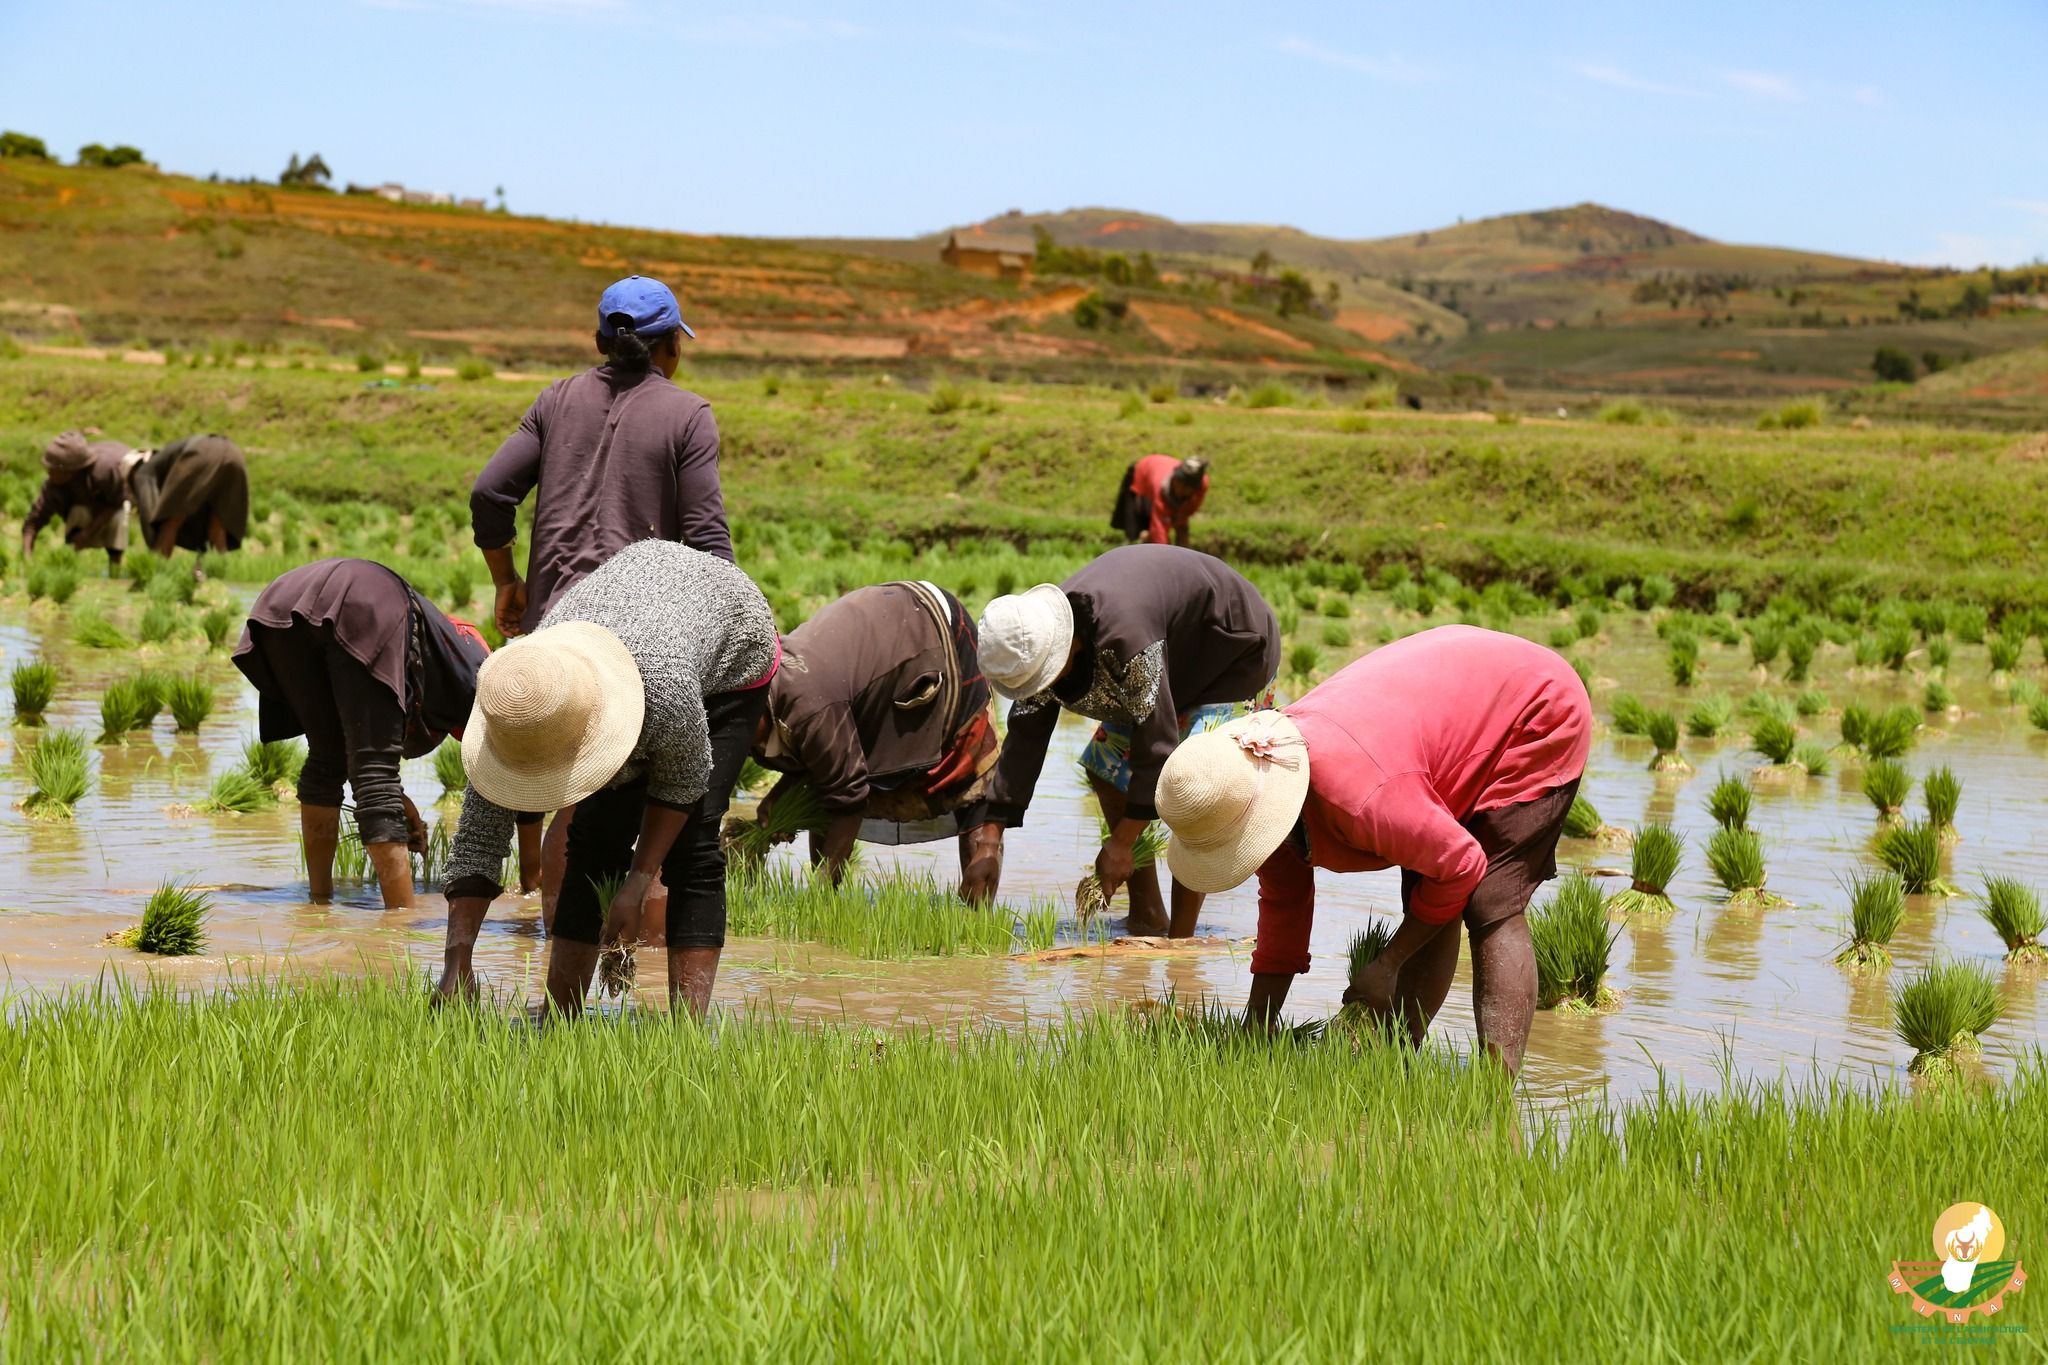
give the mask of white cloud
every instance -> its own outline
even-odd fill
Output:
[[[1780,102],[1796,102],[1804,98],[1798,86],[1788,79],[1772,73],[1750,70],[1729,70],[1721,73],[1721,79],[1734,89],[1752,97]]]
[[[2048,199],[2009,198],[2002,201],[2008,206],[2019,210],[2029,216],[2048,219]]]
[[[1638,76],[1620,67],[1598,63],[1581,63],[1572,68],[1582,78],[1598,83],[1634,92],[1672,96],[1695,97],[1698,92],[1684,87],[1659,82]]]
[[[1296,58],[1368,76],[1374,79],[1399,84],[1423,84],[1436,78],[1436,71],[1397,56],[1373,57],[1342,52],[1290,35],[1271,43],[1272,50]]]

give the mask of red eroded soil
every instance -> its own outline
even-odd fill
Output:
[[[1335,319],[1336,325],[1374,343],[1387,343],[1405,334],[1412,329],[1409,320],[1398,315],[1360,307],[1343,307],[1338,310]]]

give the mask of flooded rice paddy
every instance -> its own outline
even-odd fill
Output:
[[[2041,1041],[2045,974],[2008,966],[1973,897],[1985,872],[2048,885],[2048,826],[2038,802],[2048,770],[2048,740],[1992,689],[1982,646],[1960,646],[1947,674],[1961,710],[1932,715],[1906,765],[1917,775],[1945,762],[1963,781],[1959,844],[1948,857],[1959,898],[1911,898],[1889,973],[1851,974],[1831,961],[1846,936],[1846,878],[1874,866],[1875,820],[1853,760],[1823,777],[1760,775],[1752,824],[1764,837],[1770,889],[1793,904],[1756,913],[1727,909],[1705,866],[1706,794],[1719,775],[1756,770],[1739,717],[1722,739],[1683,742],[1692,773],[1651,773],[1649,742],[1599,731],[1583,789],[1611,826],[1669,820],[1688,842],[1670,919],[1622,926],[1609,982],[1626,993],[1620,1009],[1602,1015],[1538,1014],[1524,1079],[1534,1096],[1552,1101],[1600,1090],[1627,1097],[1671,1079],[1710,1089],[1724,1077],[1839,1072],[1881,1081],[1902,1077],[1911,1052],[1891,1034],[1889,992],[1902,975],[1943,954],[1982,960],[2001,978],[2006,1014],[1985,1038],[1985,1065],[1996,1073]],[[251,816],[178,816],[167,811],[198,799],[254,732],[254,697],[221,653],[201,657],[195,646],[96,653],[69,644],[60,613],[46,604],[0,610],[0,669],[39,654],[59,664],[63,679],[48,722],[98,733],[98,699],[107,682],[145,665],[204,670],[221,687],[221,704],[197,737],[173,736],[167,716],[125,745],[97,746],[93,787],[70,822],[35,822],[13,807],[27,791],[20,730],[6,735],[0,806],[0,960],[11,992],[49,992],[114,973],[159,975],[205,990],[254,972],[437,971],[444,909],[434,894],[412,912],[383,913],[372,886],[345,887],[332,907],[307,904],[291,806]],[[1257,911],[1250,886],[1207,902],[1197,948],[1040,960],[963,957],[876,963],[812,945],[739,938],[729,944],[716,992],[720,1008],[769,1007],[797,1016],[888,1024],[985,1020],[1005,1024],[1172,995],[1242,1002]],[[1009,837],[1004,900],[1059,900],[1063,941],[1075,939],[1070,897],[1098,842],[1096,816],[1072,765],[1089,731],[1079,723],[1063,725],[1027,826]],[[1708,647],[1705,679],[1683,694],[1670,687],[1648,617],[1616,614],[1590,649],[1598,714],[1617,684],[1682,713],[1692,697],[1717,692],[1739,698],[1762,682],[1739,649]],[[1319,876],[1314,969],[1294,987],[1289,1013],[1300,1020],[1331,1014],[1343,989],[1345,944],[1370,915],[1397,911],[1397,874]],[[136,921],[146,896],[166,876],[217,888],[204,957],[153,959],[101,940]],[[479,968],[497,990],[537,1000],[545,946],[537,898],[508,897],[495,904],[476,953]],[[1924,678],[1851,667],[1847,649],[1824,647],[1811,682],[1839,705],[1919,703]],[[947,885],[958,875],[951,841],[903,849],[864,848],[864,866],[929,871]],[[1462,1048],[1471,1040],[1469,980],[1464,966],[1438,1028]],[[1566,841],[1560,863],[1590,869],[1625,868],[1627,850]],[[431,820],[447,814],[429,763],[407,764],[408,788]],[[642,973],[643,1003],[659,1008],[659,969]],[[1832,713],[1803,723],[1817,739],[1836,740]]]

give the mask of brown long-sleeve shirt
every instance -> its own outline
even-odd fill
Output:
[[[718,473],[719,435],[707,400],[678,387],[655,370],[625,375],[601,365],[548,387],[479,474],[470,495],[475,543],[482,549],[503,548],[516,537],[516,510],[528,493],[538,488],[527,572],[528,597],[524,628],[534,630],[558,596],[636,540],[669,540],[732,561],[733,555]]]
[[[63,524],[74,508],[85,507],[106,518],[122,515],[128,496],[128,488],[122,473],[122,463],[132,448],[118,441],[94,441],[88,447],[92,462],[62,485],[47,479],[25,517],[25,529],[35,533],[52,521]]]

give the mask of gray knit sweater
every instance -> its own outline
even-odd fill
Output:
[[[645,717],[637,746],[608,787],[646,778],[648,798],[679,808],[692,804],[708,790],[711,756],[704,697],[747,687],[764,679],[776,658],[777,630],[770,608],[753,581],[730,561],[674,543],[649,540],[630,545],[562,595],[540,623],[542,628],[571,621],[599,624],[621,640],[638,666],[645,692]],[[448,894],[481,894],[480,881],[502,890],[499,878],[514,830],[514,815],[471,788],[467,791],[444,883]]]

